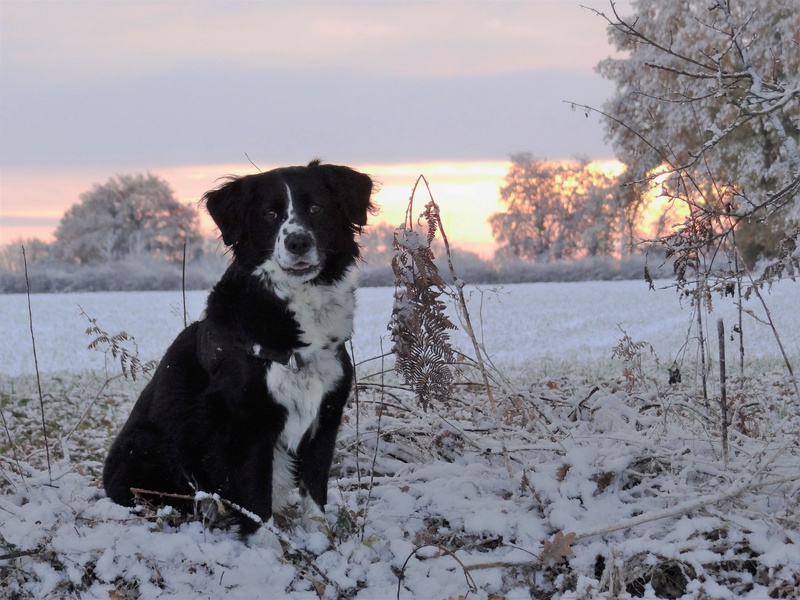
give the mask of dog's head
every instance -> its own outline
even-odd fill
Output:
[[[305,167],[288,167],[232,179],[217,189],[209,192],[203,198],[208,211],[220,230],[224,243],[231,248],[238,266],[252,272],[262,273],[271,278],[300,283],[318,279],[329,282],[338,279],[360,254],[356,236],[367,222],[367,215],[374,207],[371,201],[373,183],[370,177],[347,167],[323,164],[315,160]]]

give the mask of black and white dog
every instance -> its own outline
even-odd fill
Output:
[[[283,506],[287,491],[298,485],[306,522],[323,514],[336,436],[351,386],[353,369],[344,345],[353,329],[356,260],[360,257],[357,237],[373,207],[371,177],[349,168],[312,161],[307,167],[289,167],[233,179],[204,196],[206,207],[234,256],[228,269],[210,293],[203,319],[187,327],[170,346],[111,448],[102,474],[106,493],[116,503],[131,506],[135,503],[131,488],[193,496],[198,492],[214,493],[246,510],[233,516],[250,543],[280,549],[275,534],[245,513],[251,513],[270,525],[273,511]]]

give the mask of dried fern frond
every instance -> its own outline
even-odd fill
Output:
[[[392,266],[395,277],[395,293],[394,304],[389,326],[394,346],[393,351],[396,357],[396,368],[416,394],[421,405],[427,410],[431,400],[445,403],[449,397],[453,376],[451,366],[454,361],[454,352],[450,343],[449,330],[454,330],[455,326],[446,314],[446,304],[442,297],[445,292],[446,285],[434,262],[434,255],[430,247],[436,232],[435,226],[429,226],[425,236],[414,230],[408,218],[404,225],[395,230],[393,242],[394,252]]]
[[[89,349],[102,351],[106,354],[110,354],[115,361],[119,361],[121,370],[125,379],[129,378],[135,381],[138,374],[146,376],[157,367],[156,361],[149,361],[143,364],[138,357],[138,346],[133,336],[125,331],[112,335],[104,331],[97,323],[97,319],[91,317],[81,308],[81,312],[89,321],[90,325],[86,330],[86,334],[94,337],[88,346]]]
[[[457,329],[445,313],[446,305],[443,295],[452,300],[462,327],[472,343],[475,363],[481,375],[494,419],[499,423],[500,418],[484,353],[475,333],[464,293],[465,282],[458,277],[454,268],[449,244],[438,205],[435,201],[426,178],[420,174],[413,188],[406,213],[405,224],[395,231],[393,243],[394,251],[392,265],[395,276],[395,296],[393,310],[389,326],[394,344],[393,351],[396,356],[396,368],[416,393],[423,408],[427,409],[431,399],[446,403],[449,398],[454,375],[452,369],[455,353],[450,343],[449,331]],[[429,199],[419,220],[425,222],[427,229],[424,237],[414,230],[412,221],[414,196],[420,183],[424,183]],[[431,246],[438,232],[441,238],[453,286],[448,287],[436,267]],[[504,462],[510,479],[514,476],[502,429],[498,429]]]

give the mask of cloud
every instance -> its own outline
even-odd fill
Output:
[[[0,168],[106,166],[146,168],[185,164],[240,162],[246,151],[256,160],[273,163],[302,162],[315,155],[338,161],[503,160],[511,153],[525,150],[546,158],[566,158],[580,153],[597,159],[611,156],[597,121],[569,111],[565,99],[599,107],[614,89],[591,70],[597,61],[610,53],[603,20],[573,0],[542,0],[518,2],[439,2],[403,0],[376,2],[254,2],[250,1],[114,2],[64,0],[33,2],[2,2],[0,84]]]
[[[0,224],[4,227],[11,227],[15,228],[20,227],[55,227],[59,221],[59,217],[47,217],[25,216],[14,216],[0,215]]]
[[[270,70],[191,68],[157,74],[119,75],[88,83],[34,81],[28,73],[7,74],[0,125],[5,135],[0,152],[1,166],[156,165],[200,164],[206,162],[239,162],[245,153],[262,162],[303,162],[316,155],[340,162],[505,159],[510,153],[526,150],[551,159],[583,154],[597,158],[609,156],[598,123],[570,111],[564,100],[600,104],[611,91],[610,85],[594,75],[552,71],[436,78],[366,74],[342,69]]]
[[[433,2],[411,1],[351,2],[255,2],[249,1],[135,2],[63,1],[3,2],[2,29],[4,64],[12,69],[45,69],[52,77],[91,78],[96,74],[122,70],[132,73],[160,70],[167,71],[191,65],[236,65],[253,69],[336,67],[349,66],[361,71],[409,76],[458,76],[545,69],[591,70],[598,45],[605,44],[604,22],[574,0],[543,0],[519,2]]]

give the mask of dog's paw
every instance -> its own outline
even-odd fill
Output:
[[[305,532],[305,549],[316,555],[319,555],[331,548],[334,542],[333,534],[329,527],[323,511],[319,506],[308,497],[304,497],[301,504],[302,508],[302,514],[300,524]]]
[[[304,530],[308,532],[323,531],[327,531],[327,522],[323,511],[312,499],[307,496],[303,496],[301,504],[302,513],[301,518],[301,525]]]
[[[277,535],[269,524],[260,526],[255,532],[248,537],[246,544],[253,548],[263,548],[271,550],[278,556],[283,556],[283,549]]]

